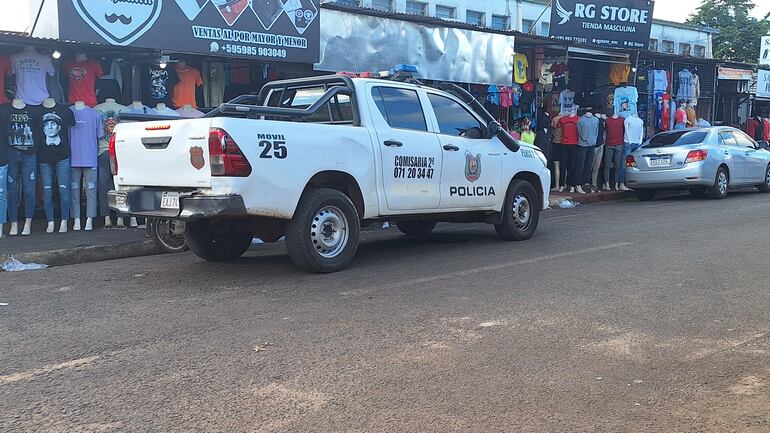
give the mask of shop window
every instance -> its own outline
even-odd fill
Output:
[[[705,46],[699,45],[695,45],[693,54],[695,58],[696,57],[705,58]]]
[[[649,51],[654,52],[658,52],[659,48],[657,39],[650,39],[649,42],[649,48],[648,46]]]
[[[436,116],[441,134],[471,138],[483,138],[483,126],[474,116],[458,103],[451,99],[441,96],[433,94],[428,94],[428,96]]]
[[[456,8],[447,6],[440,5],[436,5],[436,11],[435,16],[439,18],[446,19],[456,19]]]
[[[492,15],[491,26],[492,28],[500,30],[508,30],[508,18],[507,16],[497,15]]]
[[[530,33],[535,24],[536,23],[532,20],[528,20],[524,19],[523,21],[522,19],[522,32],[526,33]]]
[[[393,7],[392,0],[372,0],[372,8],[374,9],[383,11],[388,12],[393,12]]]
[[[542,22],[541,24],[540,31],[539,35],[544,36],[549,36],[550,32],[550,23],[548,22]]]
[[[685,56],[690,56],[691,54],[691,45],[689,44],[684,43],[680,43],[679,46],[680,49],[679,54]]]
[[[674,52],[674,42],[672,41],[667,40],[663,40],[661,44],[661,52],[671,54],[675,53]]]
[[[372,95],[379,110],[390,126],[394,128],[427,131],[427,127],[422,108],[416,91],[389,87],[375,87],[372,91]]]
[[[486,26],[485,18],[485,14],[483,12],[479,12],[470,10],[466,10],[466,23],[469,24],[479,26]]]
[[[409,14],[422,15],[426,15],[427,9],[427,4],[423,2],[407,0],[406,5],[406,13]]]

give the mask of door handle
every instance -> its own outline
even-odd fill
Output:
[[[444,145],[443,148],[444,150],[449,151],[458,151],[460,150],[459,147],[458,147],[454,145]]]
[[[386,140],[385,142],[384,140],[384,145],[390,147],[402,147],[403,145],[403,143],[399,141],[393,140]]]

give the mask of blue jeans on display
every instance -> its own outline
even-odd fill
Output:
[[[61,219],[65,220],[70,218],[70,209],[71,205],[70,196],[70,159],[68,158],[53,164],[40,163],[40,172],[43,188],[43,197],[45,213],[48,221],[55,221],[54,209],[53,190],[55,185],[58,185],[59,198],[60,202]]]
[[[24,218],[33,218],[35,209],[36,179],[36,167],[37,169],[36,155],[23,154],[14,149],[9,149],[8,154],[7,185],[8,191],[7,195],[8,201],[8,218],[10,222],[18,222],[19,193],[20,185],[23,190],[24,202]]]
[[[5,224],[7,221],[7,209],[8,205],[7,190],[7,181],[8,165],[7,164],[3,165],[0,165],[0,224]],[[2,236],[1,232],[0,236]]]
[[[86,196],[87,202],[87,208],[86,217],[93,218],[97,216],[97,168],[81,167],[72,167],[70,171],[71,177],[71,214],[72,218],[81,218],[81,180],[85,181]]]
[[[641,144],[624,143],[624,147],[623,152],[622,169],[620,170],[619,183],[624,185],[626,176],[625,169],[625,162],[628,156],[640,147],[641,147]]]

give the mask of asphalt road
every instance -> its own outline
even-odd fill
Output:
[[[393,231],[368,233],[351,269],[332,275],[298,274],[279,246],[260,246],[230,265],[206,263],[189,254],[112,261],[0,276],[0,323],[0,432],[548,432],[770,432],[770,272],[768,265],[770,199],[764,194],[738,194],[720,202],[682,198],[645,203],[629,202],[590,205],[545,213],[537,238],[523,243],[498,242],[491,227],[447,225],[425,240],[408,239]]]

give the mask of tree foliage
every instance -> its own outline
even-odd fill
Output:
[[[700,26],[713,28],[719,31],[713,38],[714,57],[726,60],[750,63],[756,63],[759,55],[761,37],[767,35],[770,30],[769,14],[762,19],[753,18],[750,13],[755,7],[754,0],[703,0],[702,4],[688,19],[688,23]]]

